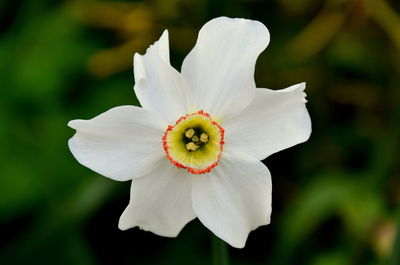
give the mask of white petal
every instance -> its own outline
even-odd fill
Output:
[[[74,120],[67,123],[70,127],[76,129],[76,133],[69,141],[69,147],[73,155],[80,163],[96,172],[114,180],[123,181],[139,177],[147,173],[161,159],[165,157],[161,142],[163,132],[167,125],[150,113],[140,108],[132,106],[121,106],[109,110],[90,120]]]
[[[187,89],[181,76],[169,63],[168,31],[165,30],[160,39],[148,48],[145,55],[140,55],[136,53],[134,56],[134,66],[135,84],[134,88],[136,95],[140,102],[143,108],[157,114],[170,124],[174,123],[178,118],[187,113],[187,104],[186,93]]]
[[[173,165],[165,158],[155,166],[153,170],[143,177],[132,181],[130,203],[122,215],[119,222],[119,228],[123,230],[137,226],[143,230],[150,231],[158,235],[169,237],[175,237],[188,222],[195,218],[195,215],[192,207],[191,198],[191,174],[184,170],[177,168]]]
[[[249,232],[259,226],[268,224],[270,220],[271,208],[271,196],[272,188],[270,174],[267,168],[259,161],[247,155],[238,153],[225,153],[221,157],[220,164],[216,167],[208,174],[194,176],[192,193],[193,207],[196,214],[202,223],[216,235],[234,247],[240,248],[244,247]]]
[[[253,102],[242,113],[223,124],[225,131],[225,149],[233,148],[248,154],[261,160],[272,154],[305,141],[309,138],[311,131],[311,121],[305,105],[306,102],[304,93],[305,83],[301,83],[281,90],[257,89],[256,96]]]
[[[202,109],[215,117],[222,118],[227,118],[234,115],[244,109],[253,99],[255,93],[254,72],[256,60],[258,56],[267,46],[269,42],[269,33],[266,27],[260,22],[246,19],[235,19],[224,17],[219,17],[208,22],[201,29],[195,46],[185,59],[182,66],[182,75],[188,83],[193,95],[193,104],[192,108]]]

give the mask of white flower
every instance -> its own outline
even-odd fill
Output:
[[[150,46],[144,55],[134,54],[135,93],[143,107],[123,106],[114,108],[90,120],[72,120],[68,125],[76,130],[76,134],[69,140],[69,148],[77,160],[83,165],[109,178],[120,181],[132,180],[131,199],[119,222],[119,228],[123,230],[137,226],[161,236],[175,237],[188,222],[198,217],[202,223],[216,235],[231,245],[238,248],[244,247],[248,234],[259,226],[269,224],[271,211],[271,179],[269,171],[260,161],[272,154],[307,140],[311,132],[311,122],[305,106],[304,82],[282,90],[256,88],[254,80],[254,70],[257,57],[269,44],[269,33],[266,27],[258,21],[220,17],[207,22],[200,31],[196,45],[183,62],[181,73],[172,68],[169,61],[168,31],[164,31],[159,41]]]

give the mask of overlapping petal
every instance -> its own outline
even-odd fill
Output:
[[[150,231],[158,235],[169,237],[175,237],[188,222],[195,218],[195,214],[192,207],[191,198],[191,181],[192,175],[183,170],[177,168],[173,165],[165,158],[165,159],[154,165],[151,171],[143,177],[132,181],[130,202],[120,219],[119,228],[123,230],[137,226],[143,230]]]
[[[155,164],[159,163],[160,160],[165,160],[165,155],[161,145],[160,140],[167,124],[150,113],[140,108],[132,106],[121,106],[109,110],[90,120],[76,120],[70,121],[68,125],[72,128],[76,129],[76,133],[68,142],[70,150],[74,156],[80,163],[96,172],[114,180],[123,181],[140,177],[149,172]]]
[[[193,96],[193,100],[190,107],[195,110],[202,109],[214,117],[221,118],[227,118],[236,114],[242,110],[253,100],[255,92],[254,73],[255,65],[257,57],[267,46],[269,42],[269,33],[266,27],[262,23],[252,20],[220,17],[210,21],[203,26],[199,33],[197,41],[195,46],[185,59],[182,66],[182,74],[189,85]]]
[[[193,177],[193,187],[192,191],[193,209],[202,223],[216,235],[231,245],[238,248],[244,247],[249,232],[261,225],[265,225],[269,223],[271,210],[271,197],[272,187],[270,174],[267,168],[260,161],[245,154],[229,152],[225,152],[221,158],[220,163],[211,173]]]
[[[311,121],[305,105],[306,101],[304,92],[305,87],[305,83],[301,83],[281,90],[257,89],[256,96],[253,102],[241,113],[237,116],[225,122],[223,126],[226,132],[225,136],[226,142],[225,148],[237,150],[248,154],[260,160],[265,158],[272,154],[305,141],[309,138],[311,131]]]
[[[134,56],[134,66],[135,84],[134,88],[136,95],[144,109],[148,110],[158,115],[171,124],[188,111],[188,103],[189,91],[179,73],[170,65],[169,56],[168,31],[164,31],[160,39],[148,48],[145,55],[140,55],[136,53]]]

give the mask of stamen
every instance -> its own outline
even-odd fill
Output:
[[[190,142],[186,144],[186,149],[190,151],[195,151],[200,147],[194,143],[194,142]]]
[[[206,133],[202,133],[200,136],[200,141],[204,143],[207,143],[208,141],[208,135]]]
[[[195,133],[195,130],[191,128],[187,130],[186,129],[185,136],[190,139],[191,138],[192,138]]]

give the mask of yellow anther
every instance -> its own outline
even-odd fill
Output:
[[[194,142],[190,142],[186,144],[186,149],[189,151],[195,151],[200,147],[194,143]]]
[[[185,136],[190,139],[191,138],[192,138],[195,133],[194,129],[191,128],[187,130],[186,129]]]
[[[208,138],[209,138],[207,134],[206,133],[202,133],[200,136],[200,141],[204,143],[207,143],[208,142]]]
[[[199,141],[199,137],[196,135],[195,134],[192,138],[193,143],[194,142],[198,142]]]

